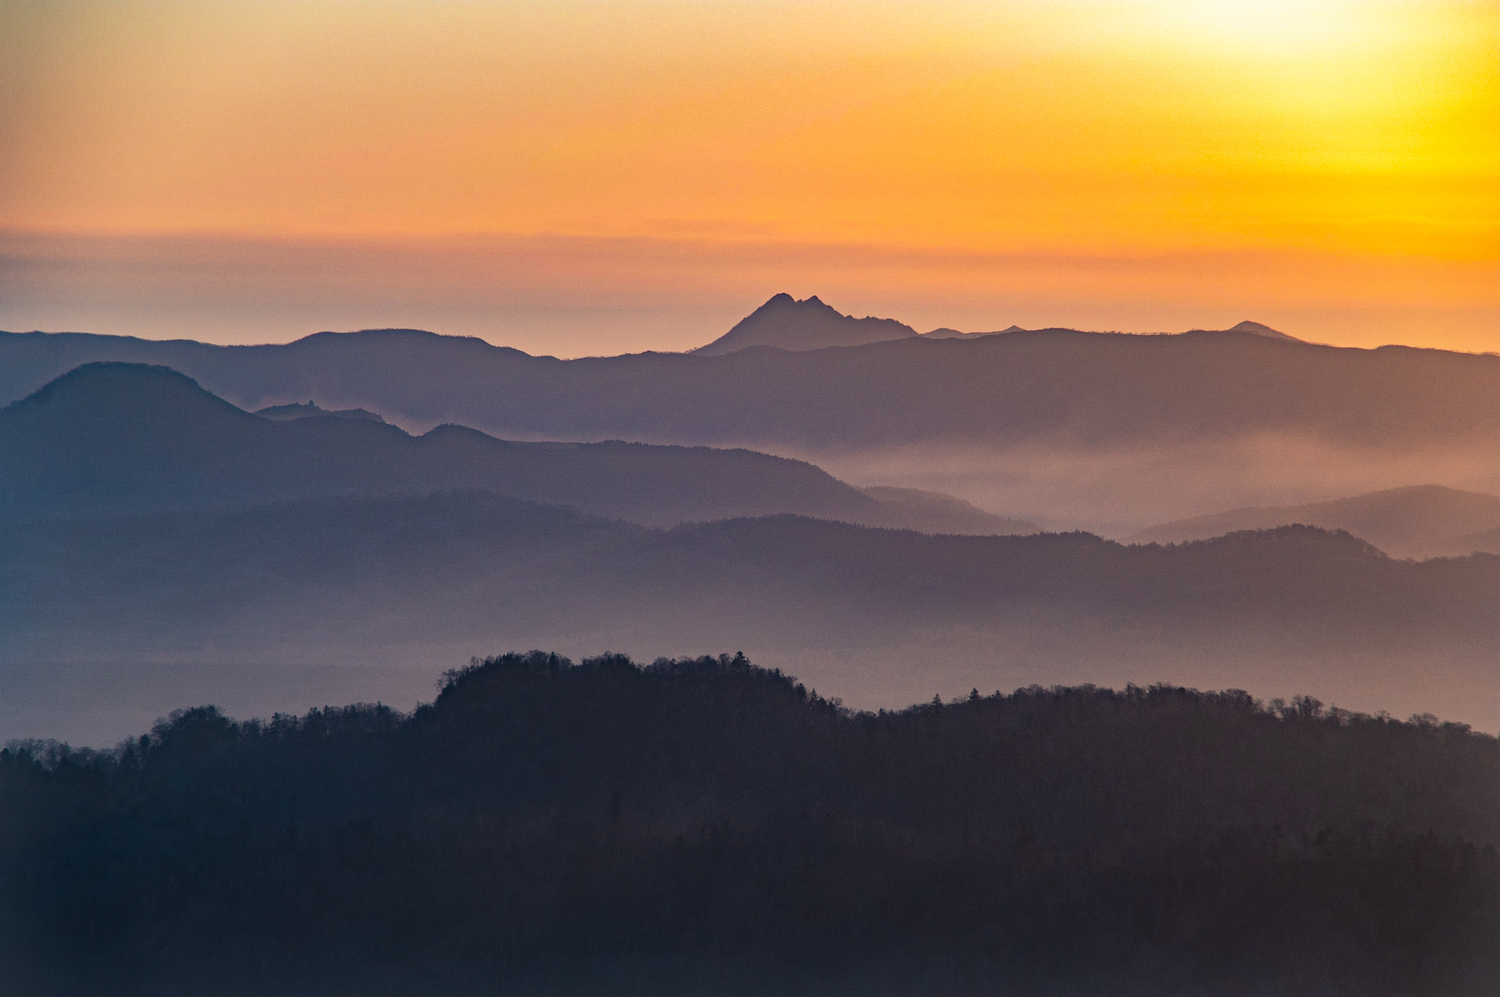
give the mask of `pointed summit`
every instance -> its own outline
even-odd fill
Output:
[[[1257,322],[1245,320],[1232,327],[1229,331],[1247,333],[1268,338],[1297,342],[1302,342],[1301,340]]]
[[[833,347],[853,346],[918,336],[914,329],[895,320],[870,317],[859,319],[844,315],[814,296],[800,301],[785,293],[778,293],[718,339],[694,351],[697,355],[714,356],[727,354],[752,346],[771,346],[788,351],[802,351]]]

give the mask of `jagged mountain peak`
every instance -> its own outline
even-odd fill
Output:
[[[694,351],[696,355],[715,356],[730,353],[753,346],[769,346],[792,351],[804,351],[832,347],[853,346],[918,336],[916,330],[897,320],[873,317],[857,318],[841,313],[814,295],[800,301],[784,292],[774,295],[720,338]]]

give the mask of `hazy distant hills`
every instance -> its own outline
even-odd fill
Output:
[[[346,671],[386,661],[393,688],[473,655],[538,646],[581,655],[612,649],[643,656],[742,650],[867,706],[897,705],[943,693],[1049,682],[1171,682],[1276,695],[1304,692],[1353,708],[1435,712],[1500,730],[1500,559],[1487,554],[1410,563],[1381,554],[1479,550],[1493,539],[1492,496],[1430,488],[1363,497],[1331,517],[1312,507],[1190,525],[1198,536],[1299,519],[1341,527],[1358,536],[1297,526],[1171,547],[1126,546],[1081,533],[1009,538],[923,535],[1033,533],[1035,528],[926,489],[930,483],[985,505],[1077,524],[1079,508],[1138,527],[1209,509],[1270,506],[1265,491],[1332,494],[1342,480],[1462,482],[1500,468],[1500,357],[1397,348],[1335,350],[1242,328],[1156,337],[1024,329],[960,340],[909,336],[864,345],[793,350],[759,344],[721,355],[649,354],[564,361],[408,329],[317,335],[283,346],[229,347],[76,335],[0,334],[0,389],[27,396],[0,411],[0,660],[7,687],[0,725],[50,709],[59,723],[135,696],[130,729],[171,705],[190,677],[212,702],[234,681],[257,712],[370,695]],[[1226,481],[1261,490],[1249,501],[1218,501]],[[717,444],[819,456],[815,464]],[[985,490],[1036,497],[1033,503],[989,501]]]
[[[449,424],[416,438],[368,413],[309,413],[308,406],[284,406],[267,418],[245,412],[205,391],[188,378],[166,368],[110,363],[85,365],[0,412],[0,518],[13,520],[234,506],[323,495],[416,492],[474,486],[516,497],[573,506],[593,513],[657,525],[783,511],[892,526],[1034,533],[1032,524],[996,517],[947,496],[897,493],[888,499],[850,487],[810,464],[748,451],[627,444],[512,443]]]
[[[1395,557],[1424,557],[1464,554],[1477,550],[1500,553],[1495,541],[1500,528],[1500,497],[1430,485],[1391,489],[1334,501],[1288,507],[1247,508],[1171,522],[1147,529],[1126,539],[1132,543],[1174,543],[1212,537],[1239,530],[1263,529],[1291,524],[1304,524],[1353,533]]]
[[[1303,341],[1258,322],[1245,320],[1226,330],[1190,330],[1196,333],[1219,331],[1225,332],[1256,335],[1268,338],[1294,342]],[[1006,329],[992,332],[963,332],[949,328],[939,328],[923,334],[924,338],[932,340],[949,339],[966,340],[1013,333],[1032,331],[1013,325]]]
[[[0,334],[0,399],[13,401],[84,361],[120,360],[168,365],[238,405],[251,409],[312,399],[325,408],[365,408],[409,425],[463,424],[514,438],[591,440],[615,438],[679,444],[732,444],[813,454],[909,445],[1006,446],[1030,441],[1116,447],[1287,433],[1356,446],[1424,446],[1500,438],[1500,357],[1388,346],[1372,350],[1336,348],[1270,338],[1257,332],[1195,332],[1172,336],[1136,336],[1047,329],[953,341],[911,336],[839,349],[743,349],[723,355],[653,353],[562,361],[462,338],[405,330],[318,334],[286,345],[230,347],[69,334]]]
[[[1459,537],[1453,544],[1457,549],[1500,554],[1500,526],[1493,529]]]
[[[946,327],[935,329],[923,334],[924,338],[931,340],[955,339],[960,340],[973,339],[1016,332],[1028,331],[1014,325],[1004,330],[989,332],[963,332]]]
[[[1418,562],[1391,559],[1356,537],[1303,526],[1245,532],[1182,546],[1127,546],[1083,533],[1024,536],[932,536],[787,515],[731,519],[660,530],[472,489],[421,496],[317,499],[237,511],[165,513],[109,520],[58,520],[0,527],[7,590],[0,602],[16,633],[42,604],[56,612],[100,598],[144,611],[167,605],[184,626],[255,607],[292,606],[287,625],[327,619],[318,607],[341,595],[359,595],[374,612],[362,628],[402,622],[429,635],[510,618],[564,625],[571,616],[620,626],[651,619],[693,627],[718,617],[731,630],[748,622],[783,639],[833,644],[877,642],[896,632],[937,623],[996,623],[1018,607],[1169,622],[1257,620],[1291,631],[1329,631],[1360,641],[1441,631],[1500,640],[1500,557],[1485,555]]]
[[[880,503],[880,510],[853,521],[866,525],[901,528],[908,525],[923,532],[980,535],[990,534],[1019,535],[1041,532],[1035,524],[1025,520],[999,516],[976,507],[970,503],[946,494],[919,489],[882,486],[872,486],[861,489]]]
[[[917,336],[916,330],[895,320],[871,317],[857,319],[840,313],[815,296],[799,301],[780,292],[736,325],[722,337],[691,352],[701,356],[719,356],[754,346],[769,346],[785,350],[800,351],[860,345]]]
[[[791,516],[734,519],[659,530],[471,490],[418,497],[314,500],[227,512],[180,512],[113,520],[53,521],[0,527],[0,662],[100,663],[33,668],[33,679],[10,676],[11,700],[0,712],[12,731],[26,720],[27,698],[73,674],[85,690],[68,694],[98,710],[92,688],[124,660],[188,662],[206,695],[234,704],[223,690],[277,661],[365,664],[399,659],[430,684],[430,669],[497,649],[542,646],[610,648],[639,654],[678,653],[685,647],[743,649],[863,705],[897,705],[943,692],[1014,687],[1036,681],[1181,681],[1200,686],[1239,685],[1265,696],[1295,688],[1351,708],[1431,711],[1493,729],[1499,725],[1500,558],[1488,555],[1417,562],[1390,559],[1357,538],[1302,526],[1247,533],[1177,547],[1125,546],[1086,534],[991,537],[935,536]],[[298,670],[296,701],[325,702],[314,678],[333,681],[304,663]],[[122,695],[146,697],[148,667]],[[150,709],[163,710],[166,688],[153,690]]]

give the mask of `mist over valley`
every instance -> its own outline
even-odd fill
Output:
[[[728,978],[752,994],[817,983],[821,992],[1097,993],[1109,979],[1212,995],[1297,985],[1301,993],[1488,994],[1500,908],[1491,773],[1500,721],[1500,496],[1500,358],[1425,351],[1333,350],[1256,325],[1159,337],[1019,329],[973,336],[841,315],[820,301],[781,295],[704,350],[562,361],[411,330],[319,335],[284,346],[226,347],[70,335],[1,335],[0,544],[0,879],[12,885],[0,908],[0,970],[39,995],[205,982],[224,968],[238,985],[322,995],[316,975],[398,993],[601,992],[697,993]],[[80,928],[68,912],[84,902],[111,905],[108,929]],[[170,886],[187,855],[197,878]]]
[[[0,442],[0,997],[1496,997],[1500,992],[1500,66],[1500,6],[1468,0],[1256,2],[498,2],[45,0],[0,4],[0,331]]]

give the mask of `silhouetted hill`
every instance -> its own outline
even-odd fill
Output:
[[[1395,557],[1426,557],[1462,554],[1485,549],[1481,535],[1485,530],[1500,528],[1500,497],[1430,485],[1392,489],[1333,501],[1296,506],[1240,509],[1163,524],[1126,538],[1128,543],[1169,543],[1202,539],[1240,530],[1263,529],[1298,523],[1354,533]]]
[[[753,346],[770,346],[785,350],[800,351],[859,345],[916,336],[916,330],[895,320],[870,317],[859,319],[841,314],[815,296],[799,301],[784,293],[778,293],[718,339],[691,352],[703,356],[720,356]]]
[[[231,347],[68,334],[0,334],[0,398],[19,398],[82,362],[122,360],[168,365],[198,380],[205,388],[248,408],[312,399],[326,408],[362,407],[404,423],[427,426],[450,422],[522,439],[626,439],[679,444],[727,444],[833,453],[910,444],[1001,446],[1029,442],[1116,446],[1228,439],[1246,435],[1287,434],[1357,446],[1416,447],[1489,443],[1500,437],[1500,357],[1391,346],[1368,350],[1289,342],[1233,331],[1161,336],[1101,334],[1052,329],[960,340],[933,340],[920,336],[836,350],[742,350],[725,356],[646,354],[564,361],[488,345],[480,340],[401,330],[319,334],[285,345]]]
[[[1335,994],[1488,997],[1500,981],[1500,862],[1500,749],[1494,739],[1430,719],[1406,723],[1326,709],[1310,697],[1264,705],[1238,690],[1041,688],[857,715],[740,656],[657,661],[646,669],[617,654],[573,662],[536,652],[493,657],[448,674],[436,701],[406,716],[383,706],[350,706],[237,724],[210,706],[178,712],[110,754],[43,744],[0,750],[0,971],[16,997],[173,992],[224,994],[943,994]]]
[[[810,464],[748,451],[631,444],[520,443],[498,440],[474,430],[446,424],[416,438],[374,416],[304,418],[307,406],[299,406],[291,419],[269,420],[239,410],[167,368],[95,363],[79,368],[0,413],[0,517],[14,519],[250,505],[260,502],[334,494],[377,494],[473,487],[656,525],[778,511],[924,530],[1035,532],[1032,524],[991,515],[948,496],[896,490],[891,498],[874,497],[838,481]]]
[[[984,525],[1025,530],[1029,525],[991,516],[944,496],[884,502],[838,481],[810,464],[747,451],[626,444],[512,443],[448,424],[416,438],[375,418],[322,417],[272,421],[241,411],[168,368],[108,363],[85,365],[0,412],[0,518],[13,520],[249,505],[260,502],[334,494],[375,494],[473,487],[656,525],[778,511],[931,529],[954,523],[970,530]]]

